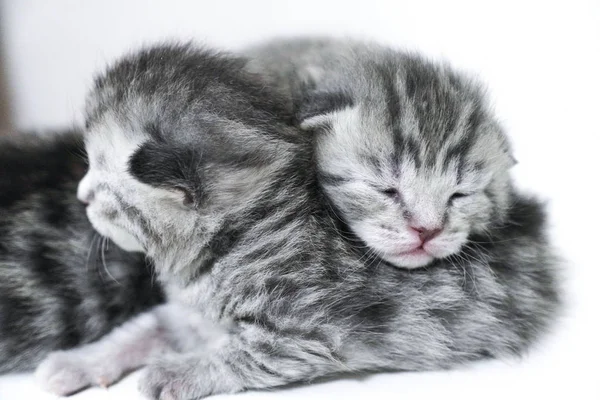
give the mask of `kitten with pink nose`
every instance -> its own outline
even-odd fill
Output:
[[[446,65],[431,62],[419,55],[394,50],[374,43],[332,39],[282,39],[249,49],[246,54],[254,58],[247,68],[263,75],[295,101],[291,104],[302,127],[315,133],[316,159],[320,182],[338,215],[350,229],[373,253],[399,268],[415,268],[429,265],[438,260],[458,255],[470,236],[484,235],[504,223],[512,192],[509,171],[514,162],[508,141],[487,103],[484,91],[479,84]]]

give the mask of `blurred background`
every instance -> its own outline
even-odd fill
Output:
[[[4,134],[10,130],[12,121],[10,109],[8,89],[6,85],[6,68],[4,60],[3,48],[2,44],[3,26],[2,14],[0,14],[0,136]]]
[[[582,39],[594,37],[596,45],[600,36],[594,10],[596,1],[446,1],[346,0],[342,1],[310,0],[189,1],[175,0],[158,1],[126,0],[1,0],[2,50],[4,57],[5,80],[12,105],[12,118],[16,126],[24,128],[67,124],[79,119],[82,100],[94,74],[116,57],[143,44],[168,39],[196,39],[209,45],[234,49],[275,36],[312,35],[324,34],[370,38],[399,47],[415,49],[435,57],[444,57],[455,65],[477,73],[489,85],[501,116],[511,115],[509,124],[520,124],[523,112],[532,120],[540,120],[542,116],[528,114],[542,109],[544,115],[558,111],[562,105],[548,97],[545,104],[534,105],[535,94],[549,91],[555,85],[587,83],[585,74],[597,74],[596,66],[586,62],[591,43]],[[577,63],[577,76],[573,74],[573,63]]]
[[[94,74],[120,55],[139,46],[168,39],[201,41],[211,46],[234,50],[277,36],[328,35],[373,39],[396,47],[417,50],[477,75],[487,86],[500,119],[512,139],[519,163],[513,172],[520,187],[540,194],[550,204],[552,235],[567,263],[565,278],[568,306],[561,329],[521,364],[495,368],[492,375],[482,366],[465,373],[454,371],[445,375],[409,374],[379,376],[376,384],[337,385],[335,391],[323,389],[321,398],[331,398],[331,393],[382,395],[385,391],[419,398],[426,393],[446,397],[449,392],[459,390],[468,398],[500,398],[551,397],[600,398],[596,375],[599,352],[598,318],[600,270],[597,257],[599,216],[598,205],[600,82],[600,1],[505,1],[295,0],[144,1],[140,0],[0,0],[0,129],[45,129],[80,124],[84,97]],[[309,392],[300,392],[299,398],[306,398]]]

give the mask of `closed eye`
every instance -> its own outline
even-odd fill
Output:
[[[174,189],[179,192],[182,195],[183,199],[182,203],[187,207],[193,207],[194,203],[194,199],[192,193],[186,188],[180,186],[176,186]]]
[[[399,193],[397,189],[393,188],[388,188],[386,189],[380,190],[380,192],[391,198],[395,198],[399,196]]]
[[[467,197],[471,195],[470,193],[459,192],[455,192],[457,193],[452,194],[449,199],[449,202],[452,202],[458,199]]]

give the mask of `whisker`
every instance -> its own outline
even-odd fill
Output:
[[[456,258],[456,263],[452,265],[457,265],[461,267],[463,271],[463,282],[466,283],[467,276],[470,278],[473,284],[473,287],[478,296],[480,295],[474,274],[470,273],[467,269],[467,264],[470,264],[472,260],[467,259],[464,254],[458,253],[450,257]]]
[[[150,268],[151,287],[152,285],[153,287],[157,280],[157,272],[151,259],[147,254],[144,254],[145,268]]]
[[[89,272],[90,261],[92,253],[92,250],[95,246],[98,239],[99,241],[100,235],[95,231],[94,230],[92,238],[90,242],[90,247],[89,247],[85,266],[87,271],[88,270]],[[97,251],[97,246],[96,249]]]
[[[116,279],[112,275],[109,270],[106,264],[105,255],[105,251],[107,248],[109,244],[108,242],[108,238],[104,237],[102,237],[101,257],[104,270],[109,277],[116,283],[121,286],[121,283]]]

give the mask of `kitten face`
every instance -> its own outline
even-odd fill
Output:
[[[280,115],[273,97],[261,92],[261,84],[242,73],[239,60],[184,46],[159,46],[135,54],[120,61],[97,81],[95,90],[88,96],[85,142],[89,160],[89,171],[79,185],[78,196],[87,206],[88,217],[98,232],[108,237],[125,249],[143,251],[153,258],[160,257],[159,269],[185,268],[205,256],[204,248],[229,214],[239,215],[240,209],[253,204],[253,198],[272,186],[271,177],[281,161],[286,162],[287,143],[274,140],[268,129],[278,123],[271,115]],[[271,124],[264,122],[269,118],[275,121]]]
[[[478,91],[453,77],[453,85],[443,71],[414,71],[391,68],[379,73],[388,75],[384,79],[375,75],[371,80],[382,85],[371,85],[367,100],[354,93],[354,99],[345,106],[337,104],[334,111],[312,117],[304,121],[303,127],[319,128],[316,147],[321,183],[340,215],[372,251],[396,266],[410,268],[425,266],[434,260],[458,253],[472,233],[483,233],[502,220],[510,189],[508,170],[513,163],[505,137],[481,103]],[[431,74],[423,86],[410,85],[411,74]],[[328,96],[339,99],[343,96]]]
[[[139,157],[146,157],[149,149],[155,144],[155,140],[141,127],[130,124],[125,125],[115,121],[110,114],[99,119],[88,128],[85,141],[89,159],[89,170],[80,183],[78,189],[78,198],[87,205],[87,215],[95,229],[101,234],[110,238],[123,249],[141,251],[151,254],[161,248],[170,248],[174,254],[190,240],[194,239],[196,245],[202,245],[202,233],[207,235],[214,219],[207,213],[199,213],[190,203],[190,194],[187,189],[179,188],[176,184],[156,186],[145,182],[143,178],[136,174],[134,163],[139,161]],[[149,172],[169,167],[158,153],[157,158],[144,166]],[[199,223],[203,226],[202,230],[194,229]]]
[[[77,195],[78,199],[87,205],[86,211],[87,215],[95,229],[102,235],[110,238],[123,249],[130,251],[145,251],[140,236],[136,237],[132,233],[132,223],[125,218],[121,210],[128,200],[135,195],[133,188],[137,188],[138,183],[126,173],[127,160],[136,146],[136,141],[126,141],[123,136],[116,134],[106,125],[102,131],[88,135],[86,146],[89,156],[89,170],[79,184]]]

